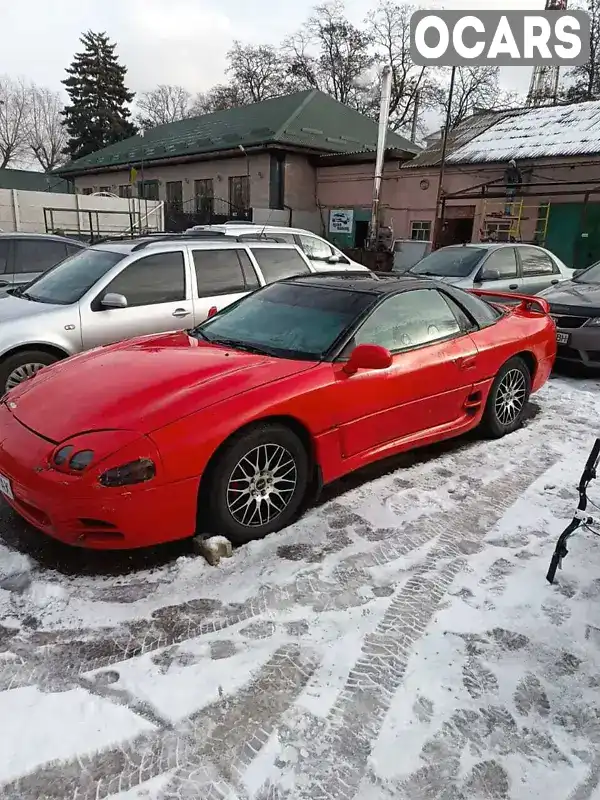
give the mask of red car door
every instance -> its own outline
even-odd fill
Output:
[[[389,297],[373,311],[344,352],[348,355],[356,344],[371,343],[385,346],[393,353],[393,365],[386,370],[363,371],[351,376],[344,374],[342,362],[334,364],[336,379],[334,388],[344,457],[352,457],[381,445],[450,423],[465,416],[465,402],[471,392],[477,367],[477,349],[473,340],[465,330],[470,324],[459,308],[434,289],[417,289]]]

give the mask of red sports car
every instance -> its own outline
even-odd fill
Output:
[[[436,281],[366,272],[312,275],[284,280],[249,295],[190,331],[143,337],[90,351],[50,366],[6,394],[0,404],[0,492],[19,514],[43,532],[66,543],[93,548],[134,548],[192,536],[198,529],[224,534],[237,543],[283,529],[321,486],[380,458],[459,435],[481,424],[495,438],[518,428],[531,392],[539,389],[549,377],[556,353],[555,327],[544,300],[511,295],[517,306],[503,306]]]

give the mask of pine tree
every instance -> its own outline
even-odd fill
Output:
[[[83,52],[77,53],[71,65],[67,70],[68,76],[63,82],[71,101],[63,111],[64,121],[69,137],[64,153],[72,160],[78,159],[136,134],[136,129],[130,120],[131,113],[128,107],[135,95],[125,87],[126,68],[120,64],[115,53],[116,44],[111,44],[106,34],[88,31],[79,39],[84,46]]]

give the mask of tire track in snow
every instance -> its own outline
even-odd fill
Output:
[[[464,504],[454,518],[444,512],[422,521],[422,525],[433,526],[439,536],[436,544],[393,600],[373,634],[365,637],[361,656],[350,671],[345,687],[330,713],[324,733],[302,746],[309,752],[296,768],[296,800],[355,800],[371,749],[378,735],[394,695],[402,683],[410,655],[435,614],[440,601],[465,563],[466,555],[482,550],[484,537],[529,486],[557,461],[559,454],[546,450],[537,460],[530,459],[497,482],[485,487],[475,499]],[[493,504],[486,514],[482,514],[482,505]]]

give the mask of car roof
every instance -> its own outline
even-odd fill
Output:
[[[258,223],[233,221],[218,224],[199,226],[194,226],[207,231],[221,231],[230,235],[235,232],[235,235],[241,235],[244,233],[253,233],[258,232],[273,233],[306,234],[320,236],[307,229],[291,227],[283,225],[276,225],[262,224]]]
[[[65,242],[71,244],[79,245],[85,249],[88,245],[80,240],[48,233],[26,232],[18,231],[20,232],[0,232],[0,239],[5,239],[9,238],[18,239],[40,239]]]
[[[405,291],[415,288],[430,288],[447,287],[443,282],[405,274],[384,273],[368,271],[350,271],[337,272],[331,271],[291,277],[284,279],[279,283],[288,283],[311,286],[318,288],[325,288],[367,293],[375,295],[393,294],[399,291]]]

